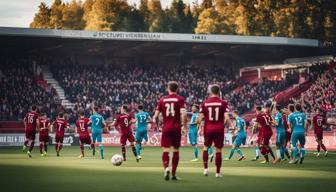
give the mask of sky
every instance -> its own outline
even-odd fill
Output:
[[[38,7],[41,1],[42,0],[0,0],[0,26],[15,27],[29,27],[30,22],[33,20],[34,14],[38,11]],[[161,0],[162,6],[166,7],[170,4],[172,0]],[[43,0],[49,7],[53,2],[55,0]],[[129,3],[132,4],[136,3],[137,4],[141,1],[139,0],[128,0]],[[191,3],[197,1],[195,0],[182,0],[186,3]],[[68,2],[72,0],[70,0],[63,0],[63,2]],[[198,4],[199,3],[203,0],[198,0]]]

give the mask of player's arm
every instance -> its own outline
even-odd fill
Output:
[[[255,131],[259,126],[259,123],[256,121],[255,120],[252,126],[251,134],[253,135]]]
[[[230,118],[228,113],[226,111],[224,114],[224,124],[227,128],[230,124]]]
[[[186,108],[182,108],[180,109],[181,117],[181,121],[183,126],[183,130],[186,132],[188,129],[187,115]]]
[[[156,110],[154,115],[152,119],[154,124],[155,123],[156,123],[159,115],[160,113],[160,111],[158,110]]]

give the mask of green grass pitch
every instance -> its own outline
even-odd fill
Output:
[[[84,192],[115,191],[115,192],[132,191],[188,192],[221,191],[246,191],[250,192],[277,191],[302,191],[307,192],[326,191],[336,191],[336,153],[331,153],[327,158],[323,157],[316,158],[312,153],[308,153],[303,165],[291,165],[287,162],[276,165],[270,164],[266,165],[248,160],[239,163],[236,158],[230,161],[223,161],[222,170],[224,177],[220,179],[214,178],[214,164],[210,164],[210,173],[208,177],[203,176],[202,161],[192,163],[193,153],[190,147],[181,147],[180,162],[178,169],[178,175],[184,180],[178,181],[163,181],[163,169],[161,165],[161,148],[146,147],[143,152],[143,160],[137,164],[129,147],[127,151],[127,161],[120,167],[113,166],[110,162],[111,154],[120,153],[120,147],[105,147],[106,160],[93,159],[89,150],[85,150],[87,157],[78,160],[79,147],[64,147],[60,157],[56,157],[53,146],[49,146],[49,156],[45,158],[40,158],[38,147],[33,150],[33,158],[29,159],[26,154],[21,152],[21,147],[0,147],[0,188],[2,192],[13,191],[19,192],[28,191],[51,191],[60,192],[67,191],[71,192],[78,191]],[[242,148],[250,160],[253,156],[254,152],[252,148]],[[224,148],[224,158],[228,153],[230,148]]]

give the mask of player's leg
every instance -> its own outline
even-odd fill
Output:
[[[234,144],[233,144],[231,149],[230,150],[229,158],[228,156],[225,160],[229,160],[233,157],[234,153],[234,152],[237,148],[236,143],[237,138],[236,137]]]
[[[276,133],[276,158],[273,162],[274,164],[276,163],[280,163],[282,158],[281,155],[281,150],[283,143],[281,141],[281,133]]]
[[[97,141],[97,133],[96,132],[92,132],[92,141],[91,145],[92,151],[92,155],[95,156],[96,150],[95,149],[95,145]]]
[[[57,156],[60,156],[60,152],[63,148],[63,144],[64,136],[62,136],[59,141],[59,144]]]
[[[211,146],[208,147],[208,152],[210,160],[210,162],[212,162],[214,157],[213,147]]]
[[[30,141],[30,130],[29,129],[25,129],[25,140],[24,144],[22,148],[22,151],[25,152],[27,148]]]
[[[325,157],[327,157],[328,153],[328,151],[323,142],[323,132],[321,132],[320,135],[320,144],[321,148],[325,151]]]
[[[44,150],[44,142],[42,141],[39,142],[40,155],[43,156]]]
[[[135,135],[136,145],[136,150],[137,156],[141,156],[141,145],[142,137],[140,132],[138,131],[137,130]]]
[[[214,138],[214,145],[216,148],[215,164],[216,166],[216,178],[221,178],[222,176],[220,170],[221,172],[222,160],[222,151],[224,140],[224,133],[218,133],[220,134],[216,134]]]
[[[203,162],[204,172],[202,173],[206,176],[208,176],[208,168],[209,154],[209,150],[211,147],[213,140],[211,134],[207,133],[208,134],[204,134],[204,141],[203,152],[202,156]]]
[[[320,156],[321,142],[317,136],[316,135],[317,148],[317,152],[316,156],[319,157]]]
[[[127,139],[126,135],[121,135],[120,139],[121,149],[124,162],[125,160],[126,162],[126,145]]]
[[[292,136],[291,140],[292,150],[292,160],[288,163],[294,164],[298,163],[298,149],[297,145],[298,139],[297,134],[293,133]]]
[[[29,133],[30,137],[29,135],[30,144],[29,148],[27,152],[27,154],[31,159],[32,155],[31,153],[34,147],[35,141],[35,134],[36,136],[35,130],[30,130]]]
[[[194,159],[190,161],[194,162],[197,161],[198,161],[198,155],[197,140],[197,132],[196,134],[194,133],[190,133],[188,134],[189,136],[189,143],[192,145],[194,154]]]
[[[100,152],[100,159],[104,159],[104,148],[102,142],[102,133],[98,133],[97,136],[97,142],[99,146]]]
[[[301,135],[300,133],[299,140],[301,146],[300,155],[300,164],[302,164],[304,160],[305,156],[305,142],[306,142],[305,138],[305,134],[303,132]]]
[[[240,146],[243,145],[247,144],[246,143],[246,136],[242,135],[244,136],[241,136],[240,141],[241,142],[237,144],[238,148],[237,146],[237,152],[240,156],[241,157],[237,160],[240,161],[245,160],[246,158],[242,151],[241,150]]]
[[[79,158],[84,158],[84,138],[80,138],[79,144],[80,142],[80,146],[81,156],[80,154]]]
[[[177,180],[181,180],[180,178],[176,176],[176,172],[179,162],[179,150],[181,142],[181,132],[177,132],[172,134],[172,143],[173,149],[172,166],[172,177],[171,179],[176,181]]]
[[[137,162],[139,162],[140,158],[138,158],[135,146],[135,139],[133,135],[134,134],[129,134],[127,140],[128,138],[129,143],[130,142],[133,154],[136,159]]]

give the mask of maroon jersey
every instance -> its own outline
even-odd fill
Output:
[[[36,112],[32,111],[33,112],[28,112],[25,117],[24,120],[25,120],[26,128],[27,129],[36,129],[36,127],[38,119],[38,114]]]
[[[88,125],[89,119],[84,117],[85,118],[80,118],[76,121],[77,133],[79,133],[79,135],[85,135],[89,134],[88,129]]]
[[[270,115],[266,113],[259,113],[261,114],[257,114],[256,118],[256,122],[259,123],[260,127],[260,129],[263,135],[266,134],[272,134],[272,130],[271,125],[272,119]]]
[[[38,119],[39,121],[39,130],[40,134],[48,134],[49,130],[48,131],[49,124],[49,120],[46,118],[42,117]]]
[[[314,131],[315,133],[319,133],[323,132],[323,126],[326,122],[326,120],[324,116],[322,115],[314,115],[313,117],[313,121]]]
[[[224,132],[224,115],[227,110],[228,110],[226,101],[222,100],[218,97],[210,97],[202,103],[200,111],[200,113],[203,113],[205,118],[204,123],[204,133],[213,132]]]
[[[64,135],[65,129],[67,126],[68,128],[68,124],[67,120],[66,120],[62,118],[58,118],[54,121],[53,126],[56,130],[56,134],[63,135]]]
[[[128,114],[120,114],[116,116],[114,120],[116,122],[115,125],[121,133],[121,135],[127,135],[132,133],[130,126],[131,120],[131,116]]]
[[[163,125],[162,132],[177,131],[177,132],[181,131],[181,116],[180,111],[181,109],[185,109],[185,102],[183,97],[175,94],[170,94],[172,95],[163,96],[159,101],[156,110],[162,113],[163,121]]]

